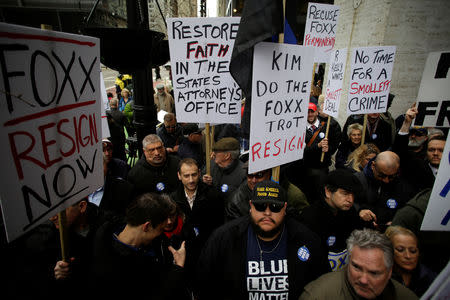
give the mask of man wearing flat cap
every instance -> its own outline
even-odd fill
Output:
[[[297,299],[306,284],[330,270],[327,258],[326,250],[322,245],[318,236],[299,222],[286,215],[286,194],[283,188],[277,183],[267,180],[259,182],[255,185],[250,203],[250,214],[229,222],[217,229],[211,236],[202,251],[197,270],[197,285],[198,299]]]
[[[346,246],[346,240],[354,229],[361,229],[364,225],[353,205],[355,198],[359,196],[362,191],[359,181],[350,170],[344,169],[336,169],[328,174],[325,183],[321,199],[314,201],[312,205],[306,208],[302,213],[300,217],[300,221],[314,232],[319,235],[323,244],[328,250],[328,258],[333,271],[339,270],[347,264],[348,260],[348,256]]]
[[[232,137],[225,137],[216,142],[213,146],[211,165],[210,175],[206,174],[202,177],[203,182],[207,184],[215,187],[221,192],[226,203],[231,194],[235,191],[246,178],[246,173],[243,167],[243,162],[239,159],[240,149],[240,145],[238,140]]]

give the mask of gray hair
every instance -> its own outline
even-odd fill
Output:
[[[382,234],[377,231],[370,229],[365,228],[362,230],[354,230],[351,234],[347,241],[347,249],[351,257],[352,247],[356,246],[362,249],[379,249],[383,251],[385,265],[387,269],[391,269],[393,265],[394,259],[394,251],[393,246],[390,240],[386,235]]]
[[[146,148],[147,145],[159,142],[161,142],[161,144],[164,144],[160,137],[158,135],[154,134],[149,134],[143,139],[142,143],[144,148]]]
[[[110,101],[110,106],[114,106],[117,107],[118,105],[118,99],[116,98],[112,98]]]
[[[350,125],[349,126],[347,129],[347,136],[350,137],[350,135],[353,130],[357,130],[361,131],[362,134],[363,127],[362,125],[358,123],[355,123]]]

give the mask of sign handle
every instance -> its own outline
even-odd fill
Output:
[[[210,165],[211,157],[210,159],[211,151],[211,138],[210,129],[210,125],[209,123],[205,123],[205,131],[206,139],[205,143],[206,147],[206,174],[209,175],[210,175]]]
[[[330,123],[331,122],[331,118],[329,115],[328,117],[326,131],[325,138],[328,138]],[[322,152],[321,156],[321,160],[319,161],[323,162],[324,158],[325,152]]]
[[[283,0],[283,32],[279,34],[278,44],[283,44],[284,42],[284,34],[285,14],[286,0]],[[277,166],[272,168],[272,180],[278,183],[279,183],[280,177],[280,166]]]
[[[363,129],[362,134],[361,145],[364,145],[365,141],[365,136],[367,125],[367,114],[364,115]]]

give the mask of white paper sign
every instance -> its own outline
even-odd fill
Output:
[[[3,106],[0,112],[0,138],[3,142],[0,147],[0,157],[3,174],[0,184],[1,203],[8,241],[13,240],[65,208],[80,200],[103,185],[101,113],[102,99],[100,93],[99,58],[100,40],[95,38],[0,23],[1,65],[0,78],[0,102]]]
[[[385,112],[387,108],[388,97],[391,85],[392,71],[394,62],[396,46],[377,46],[375,47],[364,47],[352,49],[350,79],[348,92],[347,113],[349,115],[357,114],[380,113]]]
[[[229,64],[241,18],[229,17],[227,18],[171,18],[167,19],[168,27],[168,36],[172,70],[175,106],[178,122],[196,123],[200,122],[209,123],[241,123],[241,99],[242,93],[240,88],[235,82],[229,72]]]
[[[414,126],[446,127],[450,127],[450,74],[449,70],[450,64],[450,51],[444,51],[442,52],[434,52],[429,54],[427,59],[422,77],[421,83],[417,98],[417,103],[418,113],[414,121]]]
[[[421,230],[442,231],[450,231],[450,158],[450,146],[449,139],[448,137],[446,143],[435,182],[424,217],[421,228]]]
[[[270,43],[263,42],[256,45],[254,51],[252,90],[251,121],[249,155],[249,174],[297,160],[302,158],[305,144],[306,119],[310,95],[311,78],[314,52],[314,48],[295,45]]]
[[[309,2],[308,6],[307,17],[305,28],[305,31],[303,43],[304,46],[313,46],[316,50],[314,60],[314,62],[321,63],[328,63],[330,58],[330,54],[334,47],[337,26],[339,14],[339,6]]]
[[[325,98],[323,106],[323,112],[337,119],[339,113],[340,101],[345,70],[347,55],[347,48],[333,50],[331,53],[329,64],[328,76],[325,95]]]

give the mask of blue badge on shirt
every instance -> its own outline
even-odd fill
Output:
[[[165,187],[164,183],[160,182],[156,184],[156,188],[158,191],[162,191],[166,188]]]
[[[327,245],[330,247],[334,245],[336,241],[336,237],[334,236],[329,236],[327,240]]]
[[[195,233],[196,236],[200,235],[199,234],[199,229],[196,227],[193,228],[193,229]]]
[[[326,135],[322,132],[319,133],[319,138],[324,138],[325,136]]]
[[[373,140],[377,139],[377,134],[373,133],[375,134],[372,134],[372,138]]]
[[[398,204],[396,200],[391,198],[392,199],[387,200],[386,204],[387,206],[388,207],[392,209],[395,209],[396,208]]]
[[[224,193],[228,191],[229,190],[229,186],[227,184],[223,184],[221,187],[221,191]]]
[[[305,261],[309,260],[310,254],[310,253],[307,247],[305,246],[303,246],[299,248],[297,252],[297,255],[300,260],[305,262]]]

